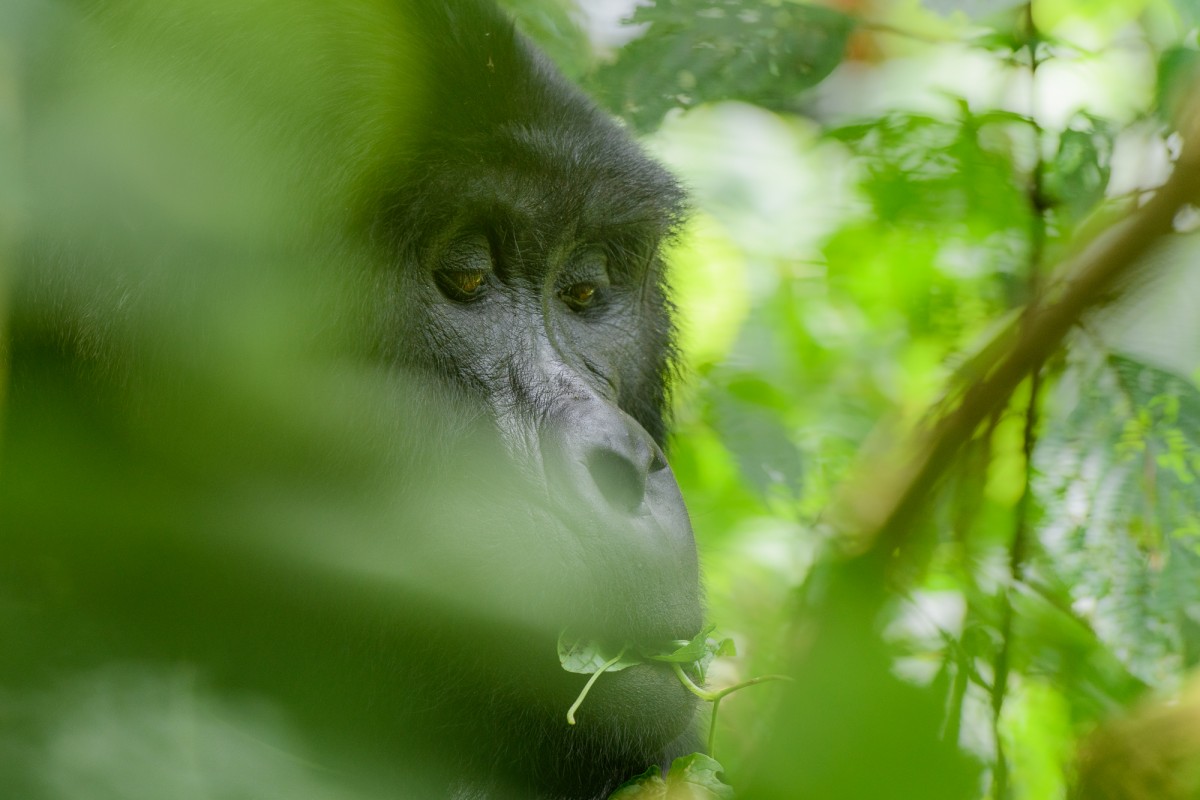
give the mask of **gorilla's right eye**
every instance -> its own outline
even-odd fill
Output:
[[[481,269],[469,269],[467,270],[440,270],[434,273],[435,280],[441,291],[449,298],[461,302],[468,302],[477,298],[483,293],[486,277],[486,271]]]
[[[450,299],[465,303],[479,298],[486,291],[488,274],[493,266],[491,247],[486,237],[479,235],[467,235],[451,243],[438,259],[433,277],[441,292]]]

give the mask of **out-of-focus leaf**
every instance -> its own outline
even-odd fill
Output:
[[[1061,27],[1066,28],[1073,24],[1085,23],[1090,28],[1112,34],[1135,19],[1147,5],[1148,0],[1040,0],[1032,6],[1034,21],[1039,30],[1052,33]]]
[[[513,15],[519,29],[543,48],[562,72],[573,80],[577,80],[587,72],[592,62],[592,48],[585,32],[580,25],[578,3],[574,0],[500,0],[500,4]]]
[[[668,110],[721,100],[742,100],[776,110],[795,109],[799,93],[823,80],[842,59],[853,24],[851,18],[825,6],[802,3],[772,3],[765,0],[666,0],[638,7],[631,21],[648,26],[645,33],[622,50],[616,62],[599,70],[592,80],[595,90],[614,112],[626,117],[639,130],[653,129]]]
[[[960,13],[972,20],[986,21],[995,24],[997,17],[1006,14],[1015,14],[1016,10],[1026,4],[1020,0],[926,0],[925,5],[932,10],[944,13]]]
[[[719,762],[703,754],[693,754],[675,759],[665,777],[661,776],[659,768],[655,766],[619,787],[617,791],[610,796],[609,800],[734,800],[733,789],[717,776],[724,770]]]
[[[1181,114],[1187,110],[1189,104],[1195,105],[1195,98],[1192,91],[1200,74],[1200,52],[1191,47],[1173,47],[1164,51],[1159,57],[1156,78],[1156,109],[1161,118],[1169,124],[1178,122]]]
[[[981,238],[991,231],[1026,229],[1029,212],[1011,156],[985,146],[981,131],[987,125],[1024,123],[1020,116],[990,114],[979,118],[969,112],[963,103],[959,119],[945,120],[921,114],[888,113],[870,125],[856,124],[831,133],[851,146],[866,171],[863,187],[872,202],[877,218],[886,224],[963,226]]]
[[[803,642],[781,704],[763,741],[741,797],[766,800],[877,800],[882,797],[960,800],[977,797],[976,767],[955,743],[942,740],[944,697],[897,678],[890,653],[877,633],[881,599],[880,574],[869,565],[853,562],[826,566],[810,575],[805,587],[807,602],[797,640]]]
[[[1079,115],[1068,129],[1060,135],[1057,153],[1047,166],[1044,189],[1058,207],[1064,209],[1068,220],[1074,224],[1089,212],[1103,199],[1111,171],[1111,160],[1115,130],[1111,123],[1091,115]]]
[[[1049,428],[1035,459],[1039,475],[1034,487],[1048,514],[1041,540],[1049,557],[1042,567],[1070,590],[1069,603],[1092,627],[1114,657],[1134,675],[1151,686],[1171,687],[1181,669],[1186,628],[1183,610],[1200,605],[1200,479],[1200,392],[1193,383],[1160,369],[1124,357],[1111,356],[1100,361],[1078,363],[1064,377],[1059,401],[1069,412]]]
[[[1171,5],[1181,16],[1186,24],[1193,26],[1200,24],[1200,1],[1196,0],[1175,0]]]
[[[711,216],[697,215],[689,224],[668,256],[672,276],[680,276],[680,280],[673,280],[674,301],[679,313],[679,347],[683,358],[694,368],[718,362],[727,355],[749,310],[746,257],[730,238],[729,233]]]
[[[1013,610],[1015,635],[1011,643],[1010,660],[1013,670],[1050,677],[1071,705],[1074,716],[1079,719],[1095,719],[1115,705],[1131,702],[1144,692],[1147,683],[1130,671],[1127,665],[1109,649],[1109,645],[1071,611],[1069,588],[1040,586],[1041,592],[1022,590],[1008,594]],[[995,653],[988,653],[989,661]]]
[[[799,450],[784,422],[782,403],[778,390],[766,382],[753,376],[743,375],[730,380],[721,391],[713,393],[712,419],[725,447],[732,453],[746,482],[764,496],[776,485],[792,496],[799,495],[804,466]]]
[[[1010,763],[1010,775],[1014,800],[1038,800],[1065,796],[1073,735],[1069,708],[1060,692],[1062,687],[1035,678],[1020,683],[1006,700],[1001,731],[1005,741],[1005,750]]]

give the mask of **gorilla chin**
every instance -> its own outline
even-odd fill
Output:
[[[615,673],[607,673],[598,680],[576,714],[576,730],[592,740],[604,740],[604,746],[624,750],[629,761],[644,759],[644,753],[659,753],[663,761],[694,750],[699,742],[690,736],[697,698],[684,688],[668,666],[659,664],[639,664]],[[670,752],[674,744],[681,752]],[[660,761],[652,758],[645,766]]]
[[[699,737],[693,731],[696,698],[688,692],[667,666],[645,664],[601,676],[577,712],[577,724],[565,731],[561,728],[554,732],[551,757],[540,763],[560,765],[554,788],[566,795],[585,785],[602,798],[622,781],[645,770],[652,763],[665,768],[674,758],[700,749]],[[582,751],[594,754],[589,760],[573,758],[572,754]],[[560,719],[565,708],[559,707]]]

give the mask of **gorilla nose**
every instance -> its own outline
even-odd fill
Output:
[[[647,479],[649,475],[666,467],[666,462],[657,446],[640,428],[631,431],[625,441],[612,444],[607,442],[589,447],[583,461],[593,483],[610,506],[629,513],[635,512],[642,504],[645,497]]]
[[[626,414],[598,400],[581,401],[556,420],[548,441],[543,438],[543,455],[550,483],[569,497],[585,501],[585,505],[601,504],[604,510],[635,514],[642,508],[646,498],[647,482],[651,475],[668,467],[659,447],[642,427]]]

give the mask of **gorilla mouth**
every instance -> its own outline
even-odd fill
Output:
[[[560,635],[557,646],[560,664],[565,671],[589,676],[566,715],[567,724],[576,725],[576,714],[599,679],[607,673],[618,673],[643,667],[621,683],[639,682],[653,685],[663,681],[665,671],[671,671],[670,680],[678,682],[680,688],[690,692],[695,682],[685,672],[692,672],[702,680],[707,663],[723,649],[724,644],[708,638],[714,627],[710,625],[688,640],[673,640],[667,644],[651,648],[640,648],[627,643],[616,649],[594,640],[571,636],[567,630]],[[656,689],[666,698],[678,693],[670,685]],[[677,704],[681,709],[687,705]]]
[[[560,634],[557,646],[560,662],[567,671],[589,674],[609,663],[606,671],[618,671],[640,663],[676,663],[687,666],[705,659],[707,654],[716,652],[717,643],[708,638],[716,627],[710,624],[687,638],[656,639],[639,641],[626,639],[618,643],[611,639],[597,639],[578,634],[567,627]]]

